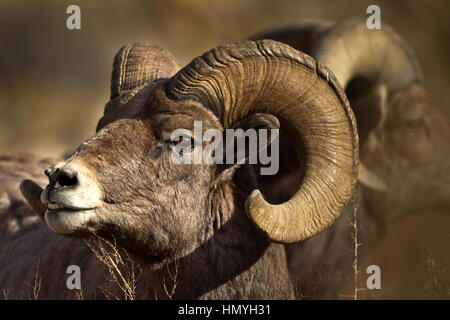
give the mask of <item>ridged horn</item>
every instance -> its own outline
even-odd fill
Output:
[[[114,57],[111,85],[111,100],[118,96],[122,96],[126,93],[146,85],[155,80],[161,78],[169,78],[175,74],[179,69],[178,65],[172,55],[164,49],[156,45],[149,45],[134,43],[123,46]]]
[[[328,69],[316,63],[314,59],[284,44],[269,40],[239,42],[218,47],[195,59],[170,79],[166,90],[167,96],[177,100],[195,100],[214,112],[226,128],[254,113],[265,113],[274,115],[280,120],[281,126],[295,143],[299,158],[303,160],[304,175],[298,190],[290,200],[278,205],[272,205],[265,201],[259,190],[254,190],[246,201],[245,207],[247,215],[272,241],[286,243],[301,241],[319,233],[333,223],[351,197],[356,183],[358,170],[358,136],[354,117],[345,95],[334,77]]]
[[[387,92],[381,96],[379,108],[383,108],[388,94],[395,91],[408,88],[411,84],[416,83],[423,85],[423,75],[419,63],[412,50],[402,38],[388,25],[382,24],[382,29],[368,29],[364,21],[356,20],[349,20],[338,24],[322,33],[312,51],[312,56],[319,62],[327,66],[335,75],[345,90],[352,79],[361,78],[366,80],[375,88],[385,88]],[[386,183],[363,165],[360,169],[359,181],[370,188],[381,191],[387,190]],[[367,131],[363,126],[360,130]]]
[[[423,83],[423,76],[418,62],[412,50],[394,30],[383,23],[381,29],[368,29],[364,21],[356,20],[349,20],[337,24],[322,34],[313,50],[312,55],[317,61],[327,66],[335,75],[341,86],[345,88],[351,79],[358,76],[386,85],[388,91],[402,89],[414,82]]]
[[[149,45],[136,43],[123,46],[114,57],[111,81],[111,95],[110,100],[106,105],[104,111],[104,116],[98,121],[96,131],[118,118],[125,115],[129,115],[131,110],[144,104],[149,90],[143,90],[153,81],[164,78],[169,78],[177,72],[179,68],[173,56],[167,51],[155,45]]]

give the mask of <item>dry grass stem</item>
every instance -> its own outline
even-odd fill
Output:
[[[167,296],[170,300],[172,299],[176,290],[178,283],[177,279],[178,275],[178,265],[175,261],[174,266],[175,269],[173,273],[172,273],[168,264],[167,269],[167,273],[171,282],[172,282],[171,288],[169,291],[166,285],[166,278],[164,275],[163,280],[163,287],[165,292]]]
[[[84,241],[100,262],[105,265],[108,271],[109,277],[105,276],[108,281],[117,285],[122,293],[125,300],[136,300],[136,288],[138,280],[142,272],[141,267],[134,261],[126,251],[117,247],[116,240],[111,242],[101,237],[97,236],[88,241]],[[121,298],[116,295],[110,290],[104,287],[101,289],[108,299],[115,299],[120,300]]]
[[[40,293],[42,281],[42,277],[39,277],[38,274],[39,274],[40,260],[38,260],[35,272],[35,275],[33,284],[27,281],[25,283],[30,286],[31,290],[31,293],[28,298],[30,300],[38,300],[42,297],[40,297]]]

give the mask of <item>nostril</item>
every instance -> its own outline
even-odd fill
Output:
[[[60,185],[62,187],[74,187],[78,184],[78,180],[76,175],[70,172],[64,171],[60,171],[60,172],[56,180],[56,183]]]

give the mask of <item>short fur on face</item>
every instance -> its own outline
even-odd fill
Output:
[[[193,130],[194,121],[202,121],[202,127],[204,131],[211,128],[223,129],[216,116],[199,104],[191,101],[177,102],[167,99],[160,84],[155,86],[146,103],[138,110],[134,109],[130,118],[123,114],[100,125],[96,134],[82,144],[68,162],[78,160],[95,175],[102,192],[102,206],[96,209],[96,215],[89,223],[86,230],[88,234],[96,234],[106,238],[113,238],[132,253],[141,256],[147,262],[156,266],[187,255],[213,235],[213,229],[221,227],[216,222],[226,223],[226,219],[215,217],[211,209],[211,199],[217,186],[216,182],[225,171],[225,166],[206,164],[174,164],[171,158],[172,146],[169,135],[175,130],[181,128]],[[254,184],[249,183],[241,196],[246,197]],[[248,170],[248,175],[252,175],[252,171]],[[207,143],[203,142],[205,148]]]

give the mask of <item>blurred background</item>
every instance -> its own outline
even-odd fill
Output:
[[[157,44],[170,51],[182,67],[198,55],[220,44],[244,39],[269,27],[301,20],[317,18],[335,21],[358,17],[367,19],[366,8],[375,3],[381,8],[381,21],[392,26],[414,50],[423,69],[430,102],[449,117],[450,55],[449,0],[424,1],[400,0],[395,1],[355,0],[328,1],[318,0],[205,0],[95,1],[78,0],[74,1],[32,1],[0,0],[0,153],[29,152],[45,156],[59,157],[64,153],[78,146],[80,142],[94,133],[97,121],[102,116],[104,106],[108,100],[113,57],[122,45],[136,41]],[[379,296],[361,293],[364,298],[394,297],[409,298],[408,293],[419,289],[422,298],[450,298],[450,251],[449,216],[437,215],[431,224],[425,225],[423,216],[409,222],[411,227],[406,229],[400,221],[397,230],[384,240],[393,247],[386,258],[391,261],[384,273],[387,285],[401,278],[405,283],[401,292],[394,288],[387,295]],[[66,26],[67,6],[75,4],[81,8],[81,30],[68,30]],[[430,251],[429,244],[433,241],[440,241],[440,251],[438,255]],[[361,265],[362,270],[374,260],[369,256]],[[416,234],[422,234],[433,239],[425,243]],[[361,277],[359,287],[364,287],[365,277]],[[375,248],[372,255],[384,254]],[[352,293],[352,284],[346,291]]]
[[[220,44],[244,39],[268,27],[304,19],[319,18],[336,21],[353,17],[367,18],[366,9],[370,4],[378,4],[381,9],[381,22],[389,24],[402,35],[415,51],[423,68],[431,102],[449,115],[448,101],[450,97],[449,48],[450,32],[448,14],[449,2],[445,0],[423,1],[368,1],[356,0],[334,1],[306,0],[207,0],[93,1],[30,1],[0,0],[0,153],[26,151],[46,156],[58,156],[77,145],[92,134],[109,96],[109,83],[113,56],[123,44],[136,41],[158,44],[173,53],[181,67],[198,55]],[[76,3],[81,9],[81,30],[67,30],[66,25],[66,7]]]

